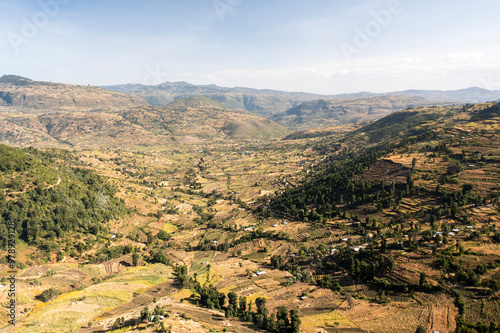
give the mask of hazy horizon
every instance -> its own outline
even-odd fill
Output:
[[[135,83],[153,85],[167,81],[228,87],[244,87],[325,94],[357,93],[363,91],[378,93],[407,90],[454,90],[475,87],[491,90],[500,90],[500,46],[496,45],[500,32],[494,25],[500,4],[482,0],[474,2],[445,0],[438,3],[427,0],[349,1],[313,1],[307,2],[278,0],[273,2],[230,0],[172,2],[154,0],[142,4],[130,0],[86,1],[63,0],[19,1],[15,3],[0,0],[2,6],[1,73],[19,75],[36,80],[95,86]]]

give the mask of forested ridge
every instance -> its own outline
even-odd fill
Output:
[[[86,169],[74,168],[68,168],[58,165],[51,161],[49,156],[40,151],[33,149],[22,150],[0,144],[0,248],[5,249],[7,245],[7,225],[12,222],[16,225],[18,238],[31,245],[37,245],[48,251],[55,250],[56,244],[54,240],[79,233],[96,235],[106,229],[105,222],[122,214],[126,211],[124,204],[114,196],[116,191],[105,179]]]

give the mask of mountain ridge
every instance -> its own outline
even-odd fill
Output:
[[[288,110],[284,113],[274,115],[271,119],[290,128],[301,130],[308,129],[333,126],[364,121],[376,120],[393,112],[409,108],[420,107],[435,104],[451,104],[428,100],[421,97],[403,96],[391,96],[378,96],[353,99],[323,99],[304,102]]]
[[[256,95],[268,95],[301,101],[320,99],[336,99],[357,98],[383,96],[392,95],[422,97],[427,99],[431,98],[443,102],[472,103],[479,103],[497,100],[500,98],[500,90],[490,90],[479,87],[471,87],[455,90],[436,90],[410,89],[399,91],[393,91],[378,93],[369,92],[365,91],[356,93],[330,94],[319,94],[303,92],[293,92],[269,89],[261,89],[249,88],[237,86],[232,88],[218,86],[213,84],[209,85],[197,85],[184,82],[167,82],[157,85],[127,84],[103,86],[103,88],[140,95],[144,91],[150,92],[159,90],[168,93],[175,98],[184,94],[189,94],[189,92],[176,91],[174,90],[187,85],[192,90],[200,90],[195,94],[200,95],[217,93],[238,92]]]
[[[8,112],[41,113],[49,112],[88,111],[99,109],[104,110],[110,110],[149,105],[142,98],[128,94],[108,90],[103,88],[91,86],[71,85],[68,84],[36,81],[16,75],[5,75],[0,78],[0,110]]]

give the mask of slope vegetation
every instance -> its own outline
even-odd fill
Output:
[[[19,239],[31,245],[35,245],[44,251],[51,251],[60,239],[68,237],[73,239],[76,235],[91,234],[96,236],[107,228],[105,223],[111,219],[121,215],[126,211],[124,205],[114,197],[115,191],[104,179],[87,170],[78,168],[67,168],[56,165],[51,159],[50,153],[42,153],[34,148],[24,151],[17,148],[0,145],[0,231],[0,248],[6,251],[8,239],[8,224],[15,223]]]
[[[347,135],[342,140],[325,139],[315,148],[326,158],[314,166],[314,172],[300,185],[286,189],[270,201],[270,211],[331,229],[343,230],[342,239],[323,259],[321,265],[305,258],[301,263],[310,265],[320,277],[317,281],[322,286],[340,290],[345,280],[337,278],[347,271],[350,278],[375,290],[378,302],[387,302],[387,294],[395,298],[406,297],[409,293],[423,292],[429,295],[447,295],[455,300],[458,311],[456,318],[457,332],[481,332],[497,323],[496,314],[490,310],[496,306],[496,295],[500,286],[495,280],[498,275],[500,233],[497,228],[499,222],[500,174],[500,119],[498,115],[499,105],[485,104],[443,108],[426,108],[397,112]],[[482,304],[480,313],[477,304]]]

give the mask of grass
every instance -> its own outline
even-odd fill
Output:
[[[173,233],[177,231],[178,229],[178,227],[170,223],[165,223],[163,227],[163,231],[167,232],[168,233]]]
[[[269,256],[269,254],[268,253],[260,252],[255,252],[257,253],[253,253],[246,255],[242,256],[243,259],[250,260],[254,260],[263,259]]]
[[[136,267],[128,269],[126,273],[121,274],[107,281],[109,282],[118,283],[130,283],[145,284],[151,286],[161,283],[167,280],[167,277],[173,273],[172,269],[162,264],[155,264],[148,266]]]
[[[177,301],[179,302],[181,299],[185,298],[189,298],[193,293],[194,292],[190,289],[183,289],[173,295],[172,297]]]
[[[153,286],[160,283],[164,282],[165,280],[163,277],[155,275],[148,275],[144,276],[139,276],[141,277],[135,276],[125,277],[113,279],[112,278],[111,282],[118,283],[140,283],[145,284],[149,286]]]
[[[301,326],[302,330],[309,332],[316,332],[318,327],[355,327],[356,325],[350,321],[345,317],[339,313],[335,311],[329,313],[306,316],[301,318],[302,323]]]
[[[93,285],[83,290],[75,291],[64,294],[60,296],[52,302],[48,303],[41,303],[34,308],[27,323],[29,326],[24,328],[21,332],[59,332],[73,331],[82,325],[94,319],[103,313],[129,301],[132,299],[134,292],[139,292],[144,290],[151,286],[164,282],[166,279],[166,275],[172,272],[170,268],[160,264],[143,267],[136,267],[129,269],[129,271],[114,278],[99,284]]]

